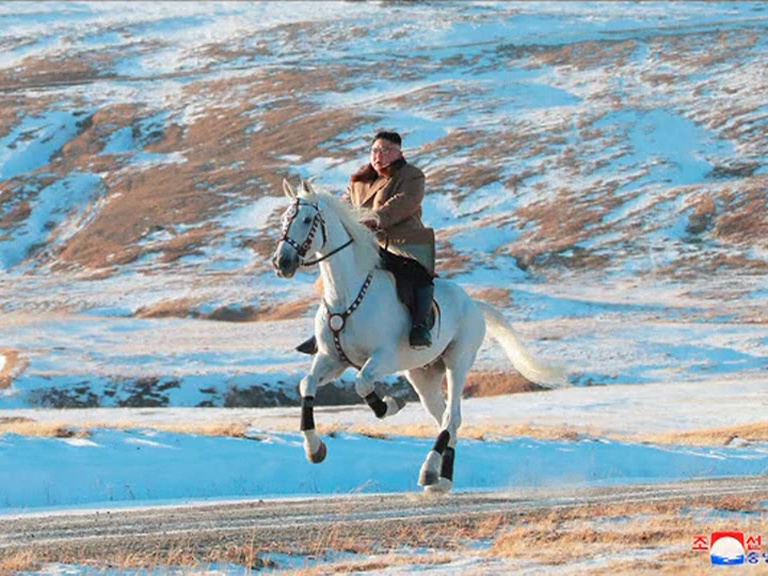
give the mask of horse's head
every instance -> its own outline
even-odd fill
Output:
[[[282,236],[277,245],[272,261],[273,268],[279,277],[291,278],[307,256],[319,251],[326,242],[326,231],[325,222],[315,195],[314,191],[309,183],[302,180],[302,192],[298,194],[284,178],[283,187],[285,193],[292,201],[282,217]],[[321,235],[317,234],[320,229]]]

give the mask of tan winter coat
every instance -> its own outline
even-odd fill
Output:
[[[378,176],[369,164],[364,166],[353,175],[345,195],[353,205],[373,210],[378,216],[381,230],[378,235],[380,245],[393,253],[417,260],[434,277],[435,249],[435,239],[433,229],[425,227],[421,220],[422,210],[421,205],[424,195],[425,176],[421,170],[402,160],[394,164],[389,177]]]

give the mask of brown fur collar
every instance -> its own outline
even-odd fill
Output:
[[[351,182],[374,182],[379,176],[376,171],[370,163],[368,163],[356,171],[351,177]],[[407,163],[404,158],[400,158],[389,165],[387,171],[389,176],[395,173]]]

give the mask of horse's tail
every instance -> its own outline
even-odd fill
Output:
[[[515,333],[511,325],[497,309],[482,301],[474,300],[484,315],[489,335],[500,345],[515,368],[526,378],[532,382],[550,388],[564,387],[568,385],[567,375],[563,366],[556,364],[544,365],[531,356]]]

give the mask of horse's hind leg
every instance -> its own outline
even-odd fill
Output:
[[[406,376],[416,390],[425,409],[434,419],[441,431],[432,450],[428,454],[421,468],[418,483],[428,490],[436,489],[440,491],[450,490],[453,466],[453,459],[455,442],[449,447],[451,437],[449,432],[443,428],[446,411],[446,404],[442,390],[442,382],[446,372],[445,366],[441,360],[432,366],[406,372]]]
[[[442,390],[442,384],[445,374],[445,367],[441,359],[438,362],[429,366],[417,369],[410,370],[405,372],[406,377],[417,393],[424,408],[434,419],[438,427],[441,425],[446,405]]]
[[[461,417],[460,406],[461,394],[465,384],[468,371],[474,359],[474,356],[468,363],[462,362],[460,366],[447,370],[446,374],[447,382],[447,408],[443,415],[442,430],[436,441],[433,451],[442,451],[439,479],[436,483],[425,486],[426,491],[447,492],[452,489],[455,457],[455,451],[458,435],[458,430],[461,425]]]
[[[440,464],[439,476],[436,481],[425,483],[425,490],[432,492],[449,492],[452,488],[455,457],[455,449],[458,437],[458,431],[462,421],[460,406],[461,396],[469,370],[474,362],[476,352],[466,350],[459,353],[459,346],[454,345],[445,355],[447,387],[447,405],[440,424],[441,429],[432,451],[423,467],[435,466],[429,470],[435,470],[438,460]],[[429,479],[434,481],[434,476]]]

